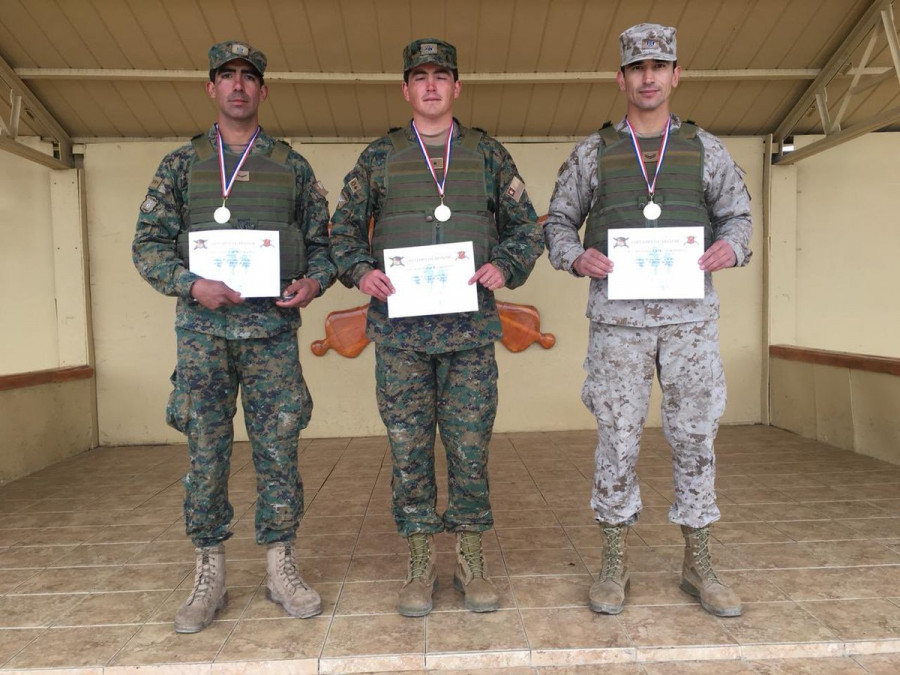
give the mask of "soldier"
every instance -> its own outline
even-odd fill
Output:
[[[712,285],[712,272],[749,263],[751,229],[750,202],[741,171],[717,138],[670,113],[669,99],[679,80],[675,28],[645,23],[628,28],[620,35],[621,69],[616,78],[626,98],[627,117],[615,126],[609,124],[579,143],[560,170],[544,230],[552,266],[591,280],[587,314],[591,323],[582,400],[598,420],[598,436],[592,505],[605,537],[603,569],[589,592],[592,610],[612,614],[621,613],[629,580],[626,552],[627,529],[636,522],[642,505],[635,470],[655,368],[662,388],[663,430],[673,452],[675,503],[670,507],[669,520],[680,525],[686,542],[681,588],[699,599],[704,609],[719,616],[739,616],[742,603],[714,572],[709,553],[710,524],[719,519],[714,490],[715,460],[713,444],[725,405],[725,383],[718,345],[718,297]],[[706,287],[702,299],[609,300],[607,275],[615,274],[607,243],[609,228],[704,226],[706,251],[698,258]],[[583,246],[577,234],[587,216]]]
[[[186,532],[196,547],[195,587],[175,616],[175,631],[189,634],[204,629],[226,602],[224,541],[229,538],[233,509],[227,496],[237,391],[239,384],[257,478],[256,541],[267,546],[266,598],[281,604],[292,617],[311,617],[321,612],[321,598],[298,574],[294,560],[294,541],[303,510],[303,493],[297,458],[299,433],[309,422],[313,404],[298,359],[297,331],[301,322],[299,312],[333,283],[336,272],[328,254],[328,207],[323,187],[304,158],[260,129],[257,109],[268,93],[264,80],[266,55],[245,43],[230,40],[210,47],[207,92],[217,107],[217,124],[162,159],[141,206],[133,244],[133,260],[140,274],[159,292],[178,298],[176,311],[177,365],[172,377],[174,388],[167,407],[167,423],[187,435],[191,467],[184,478]],[[188,232],[232,228],[277,230],[280,244],[281,298],[245,298],[222,282],[202,278],[189,270],[187,255]]]
[[[488,494],[487,453],[497,406],[497,370],[493,343],[503,335],[492,291],[523,284],[544,247],[535,212],[511,156],[499,143],[480,130],[465,127],[453,118],[452,107],[460,93],[455,46],[435,38],[417,39],[405,48],[403,94],[412,109],[413,121],[368,145],[347,177],[332,221],[331,248],[341,279],[371,296],[366,333],[376,344],[376,395],[380,413],[386,426],[393,459],[393,513],[399,533],[408,540],[410,553],[408,579],[399,593],[398,610],[404,616],[423,616],[432,610],[432,593],[437,584],[433,535],[443,531],[455,532],[457,560],[454,585],[465,594],[465,606],[476,613],[497,610],[499,597],[485,570],[481,534],[494,524]],[[477,285],[479,311],[389,319],[385,302],[395,289],[384,267],[384,248],[473,241],[475,273],[467,283]],[[434,454],[436,424],[446,451],[449,476],[449,504],[444,514],[437,513]],[[373,242],[370,249],[367,228],[374,218]]]

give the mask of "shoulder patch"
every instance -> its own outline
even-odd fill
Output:
[[[321,181],[316,181],[313,185],[313,189],[323,198],[327,196],[328,192],[324,185]]]
[[[162,183],[162,178],[158,176],[154,176],[149,185],[148,190],[155,190],[159,188]]]
[[[525,183],[517,176],[513,178],[504,194],[518,204],[525,191]]]
[[[354,177],[347,182],[347,187],[353,195],[357,193],[362,189],[359,179]]]
[[[140,211],[145,214],[149,214],[153,212],[159,203],[159,199],[151,194],[147,194],[145,198],[140,207]]]

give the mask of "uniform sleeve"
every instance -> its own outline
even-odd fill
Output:
[[[547,220],[544,226],[544,235],[549,254],[549,260],[554,268],[575,273],[572,266],[574,261],[585,252],[578,232],[591,208],[595,188],[597,151],[600,143],[599,135],[595,134],[580,142],[560,168],[550,203]]]
[[[148,191],[140,207],[132,249],[133,262],[141,276],[159,292],[169,296],[176,296],[190,299],[191,285],[201,277],[190,272],[177,254],[176,247],[177,237],[182,228],[181,209],[183,203],[181,179],[186,169],[186,158],[176,152],[165,156],[149,186]]]
[[[750,197],[744,181],[744,172],[734,161],[719,139],[700,129],[698,133],[705,150],[704,173],[704,192],[714,240],[726,240],[735,252],[736,260],[735,266],[744,266],[748,264],[752,255],[750,247],[752,228]]]
[[[363,276],[377,266],[375,258],[371,255],[368,233],[370,220],[374,217],[376,210],[378,190],[374,180],[372,161],[374,153],[370,145],[360,156],[355,166],[347,175],[333,215],[330,243],[331,257],[336,265],[339,278],[347,287],[358,286]]]
[[[308,264],[306,276],[317,281],[320,287],[320,296],[335,281],[336,269],[331,259],[329,251],[328,222],[328,207],[325,190],[321,183],[317,182],[313,171],[308,162],[296,153],[292,153],[292,159],[296,167],[295,171],[297,187],[296,221],[301,227],[305,244]]]
[[[511,156],[499,143],[493,140],[490,144],[489,168],[493,176],[493,198],[499,235],[499,242],[490,253],[490,262],[503,271],[506,278],[506,288],[516,288],[525,282],[544,249],[542,235],[535,210],[525,189],[525,185]]]

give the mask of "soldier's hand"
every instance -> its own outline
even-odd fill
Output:
[[[573,262],[573,268],[579,275],[594,278],[602,279],[607,277],[613,270],[614,264],[608,257],[599,251],[593,248],[589,248]]]
[[[241,304],[244,302],[244,298],[236,291],[227,286],[224,282],[205,279],[199,279],[192,284],[191,289],[191,296],[204,307],[214,310],[223,307]]]
[[[374,269],[365,274],[360,281],[359,285],[359,289],[363,292],[382,301],[386,301],[388,296],[393,294],[395,290],[388,276],[382,270]]]
[[[699,266],[705,272],[712,272],[729,267],[733,267],[736,263],[736,256],[734,251],[730,244],[724,240],[717,240],[712,245],[703,255],[699,260]]]
[[[295,307],[304,308],[308,306],[312,300],[318,296],[321,287],[317,280],[308,278],[305,278],[295,281],[286,288],[281,299],[274,301],[277,306],[286,308]]]
[[[503,287],[506,282],[505,275],[501,270],[491,263],[486,263],[477,270],[473,277],[468,280],[468,284],[471,285],[477,282],[482,284],[487,289],[493,291]]]

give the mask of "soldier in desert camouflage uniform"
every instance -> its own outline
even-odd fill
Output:
[[[244,43],[228,40],[209,49],[210,80],[206,90],[217,106],[217,125],[163,158],[140,209],[133,245],[133,260],[140,273],[157,291],[176,298],[177,363],[167,413],[167,423],[187,435],[191,466],[184,478],[186,532],[197,548],[195,587],[175,618],[176,632],[197,632],[206,627],[226,602],[224,541],[229,538],[233,509],[227,497],[237,393],[239,386],[257,477],[256,541],[267,546],[267,598],[283,605],[291,616],[306,617],[321,613],[321,599],[297,574],[292,546],[303,510],[303,491],[297,459],[299,433],[308,424],[313,404],[298,359],[297,331],[301,323],[298,308],[305,307],[332,283],[336,273],[328,252],[326,193],[306,161],[288,146],[264,133],[258,126],[258,106],[266,97],[264,54]],[[188,232],[231,228],[279,231],[282,298],[245,298],[222,282],[199,277],[188,268]],[[236,177],[226,202],[221,181]],[[229,217],[221,222],[222,206],[227,203]],[[219,173],[220,151],[224,159],[224,176]]]
[[[740,598],[717,578],[709,556],[709,525],[719,518],[714,489],[715,467],[714,442],[726,395],[717,331],[719,299],[712,285],[712,272],[749,263],[751,229],[750,202],[741,171],[717,138],[669,113],[669,98],[679,79],[674,28],[639,23],[620,34],[622,67],[616,78],[627,99],[627,118],[614,126],[610,125],[580,142],[560,170],[544,230],[552,266],[591,279],[587,313],[591,323],[582,399],[598,420],[598,437],[592,505],[605,536],[604,565],[590,592],[591,607],[598,612],[621,613],[629,580],[625,544],[629,526],[635,523],[642,507],[635,470],[655,369],[663,392],[663,430],[673,452],[675,499],[668,517],[681,526],[686,543],[681,589],[699,597],[706,610],[723,617],[741,614]],[[662,227],[703,225],[707,250],[698,258],[705,275],[705,297],[694,300],[609,300],[606,276],[615,272],[607,254],[609,227]],[[654,191],[650,199],[650,187],[658,162],[664,160]],[[577,233],[587,216],[583,245]],[[647,174],[643,175],[637,154],[639,148]],[[668,140],[666,155],[662,156],[664,135]]]
[[[503,335],[492,291],[502,287],[515,288],[524,283],[543,247],[535,213],[512,159],[499,143],[477,129],[466,128],[453,119],[452,106],[460,91],[455,47],[437,39],[419,39],[405,48],[403,93],[413,110],[413,122],[368,145],[347,177],[333,218],[332,255],[344,280],[371,296],[366,333],[376,344],[376,394],[380,413],[386,426],[393,457],[393,513],[400,535],[409,539],[410,561],[408,580],[400,592],[397,611],[409,617],[429,613],[436,584],[433,535],[444,530],[457,533],[457,568],[453,583],[465,593],[465,606],[474,611],[494,611],[500,598],[485,574],[480,534],[493,526],[488,494],[487,455],[497,403],[497,371],[493,343]],[[473,241],[476,273],[468,283],[477,284],[479,311],[388,319],[386,299],[395,291],[384,269],[383,250],[390,247]],[[449,504],[444,514],[437,514],[434,451],[436,424],[446,450],[449,475]],[[439,200],[439,186],[449,156],[444,196]],[[375,219],[371,250],[367,232],[370,219]],[[444,219],[438,204],[444,204],[453,214]]]

